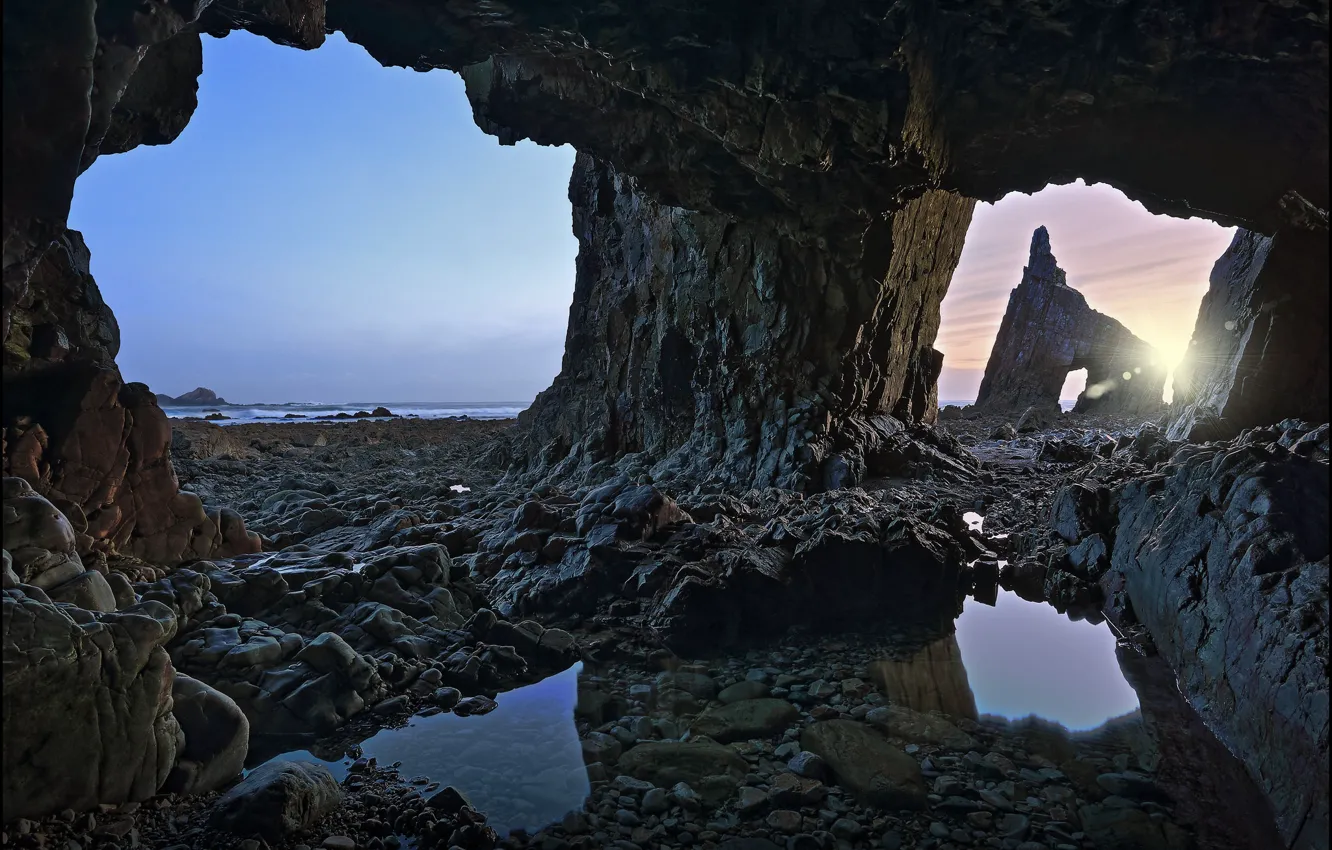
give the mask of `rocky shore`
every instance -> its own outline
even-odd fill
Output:
[[[1326,659],[1326,552],[1278,518],[1253,525],[1254,505],[1284,505],[1283,486],[1326,500],[1328,429],[1293,422],[1208,448],[1170,442],[1156,422],[1069,414],[1021,435],[1006,417],[967,414],[932,429],[904,430],[893,455],[875,464],[898,473],[830,493],[665,494],[628,457],[596,487],[525,489],[505,469],[512,422],[410,421],[219,426],[177,422],[171,448],[181,484],[209,505],[236,505],[264,551],[166,569],[114,554],[80,562],[66,518],[15,478],[6,480],[5,846],[172,847],[898,848],[1240,848],[1303,837],[1325,812],[1326,793],[1290,777],[1327,753],[1317,708],[1319,659]],[[979,716],[951,633],[965,596],[991,600],[1000,587],[1095,622],[1109,616],[1120,635],[1125,664],[1178,669],[1214,639],[1145,605],[1163,592],[1142,584],[1141,540],[1221,531],[1168,532],[1141,499],[1142,480],[1180,489],[1170,499],[1215,498],[1220,526],[1242,536],[1213,557],[1264,562],[1258,552],[1302,553],[1256,589],[1294,594],[1286,609],[1225,584],[1212,597],[1283,635],[1263,663],[1285,665],[1308,701],[1291,704],[1252,685],[1252,704],[1291,706],[1277,723],[1216,713],[1217,682],[1243,687],[1239,656],[1182,681],[1183,696],[1142,698],[1142,713],[1074,734],[1052,722]],[[573,718],[583,753],[574,779],[529,781],[520,760],[488,780],[515,796],[586,780],[586,803],[534,832],[495,830],[458,789],[360,757],[360,741],[440,713],[486,716],[509,691],[581,663]],[[1261,474],[1231,481],[1245,501],[1232,508],[1198,470],[1239,454]],[[72,689],[129,697],[19,717],[23,706],[47,706],[22,691]],[[102,769],[72,784],[66,765],[92,736]],[[1218,734],[1225,746],[1171,749],[1166,729]],[[292,750],[320,753],[325,762],[263,761]],[[70,755],[54,753],[49,735],[68,736]]]

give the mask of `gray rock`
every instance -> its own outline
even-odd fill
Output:
[[[110,612],[117,610],[117,601],[114,591],[103,575],[97,571],[88,570],[61,584],[48,590],[48,596],[55,602],[66,602],[91,611]]]
[[[1123,594],[1178,678],[1179,689],[1226,746],[1242,760],[1272,803],[1283,840],[1293,845],[1309,840],[1317,847],[1328,846],[1328,760],[1327,655],[1329,466],[1279,449],[1225,444],[1179,449],[1161,476],[1128,482],[1117,491],[1112,569],[1103,579],[1123,605]]]
[[[616,765],[618,772],[664,787],[685,783],[699,792],[706,802],[721,802],[705,792],[704,779],[711,777],[722,777],[729,781],[732,790],[749,770],[744,759],[727,747],[712,743],[701,742],[647,742],[639,744],[621,755]],[[727,792],[721,799],[729,797],[731,792]]]
[[[729,704],[746,700],[752,700],[768,697],[770,689],[767,685],[760,681],[746,679],[722,689],[717,695],[717,699],[724,704]]]
[[[184,747],[179,761],[168,777],[163,790],[181,794],[201,794],[221,787],[241,773],[248,753],[250,728],[248,719],[237,704],[224,694],[193,678],[177,673],[172,687],[173,713],[184,735]]]
[[[825,759],[814,753],[802,750],[790,759],[786,767],[797,775],[822,781],[829,779],[830,771]]]
[[[771,698],[738,701],[719,708],[710,709],[697,717],[691,726],[691,730],[694,734],[707,736],[721,743],[758,738],[765,738],[780,733],[799,719],[799,710],[788,701]]]
[[[803,731],[800,738],[802,747],[821,756],[828,764],[838,783],[867,804],[899,809],[922,809],[926,803],[926,788],[917,762],[899,749],[873,727],[855,721],[831,720],[813,724]]]
[[[28,597],[16,589],[3,596],[3,754],[3,817],[6,822],[18,817],[39,818],[65,809],[90,810],[100,804],[144,800],[157,793],[174,765],[183,742],[180,727],[170,708],[172,665],[163,645],[175,634],[177,619],[167,606],[149,601],[117,613],[87,614],[88,620],[76,623],[63,609]]]
[[[312,827],[342,802],[342,791],[328,768],[318,763],[285,761],[267,763],[252,770],[246,778],[226,792],[215,804],[209,822],[212,828],[241,835],[257,834],[272,842]]]

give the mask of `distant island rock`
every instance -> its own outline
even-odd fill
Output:
[[[210,389],[199,387],[178,397],[173,397],[161,393],[155,394],[159,405],[194,406],[223,406],[231,404]]]

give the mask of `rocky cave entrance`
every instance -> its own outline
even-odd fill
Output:
[[[945,353],[939,396],[944,403],[963,404],[975,399],[978,409],[1020,412],[1034,406],[1055,413],[1063,401],[1075,402],[1080,411],[1147,413],[1161,410],[1163,394],[1168,400],[1175,369],[1186,353],[1209,278],[1236,231],[1205,218],[1155,215],[1113,186],[1078,181],[1046,187],[1032,196],[1014,192],[994,203],[979,203],[959,263],[942,305],[938,348]]]
[[[78,179],[69,225],[86,238],[94,277],[121,330],[118,364],[125,377],[172,397],[203,385],[232,403],[215,416],[282,418],[282,410],[251,409],[250,403],[358,403],[408,413],[412,402],[504,402],[510,416],[549,384],[560,365],[577,245],[570,228],[568,186],[573,150],[525,143],[503,148],[475,126],[461,79],[452,72],[385,68],[340,34],[330,35],[318,50],[301,52],[240,30],[224,38],[202,37],[203,66],[196,109],[189,125],[173,143],[100,158]],[[203,416],[206,409],[184,407],[171,413]]]

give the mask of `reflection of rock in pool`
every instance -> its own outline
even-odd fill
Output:
[[[561,819],[568,811],[580,809],[590,790],[573,715],[580,665],[529,686],[498,695],[499,708],[484,716],[461,717],[447,712],[427,717],[414,717],[406,727],[382,730],[360,744],[364,756],[375,758],[381,766],[401,762],[399,773],[405,778],[419,776],[460,789],[501,835],[518,828],[533,832]],[[276,759],[315,760],[307,749],[278,755]],[[345,776],[350,759],[327,763],[339,779]]]

